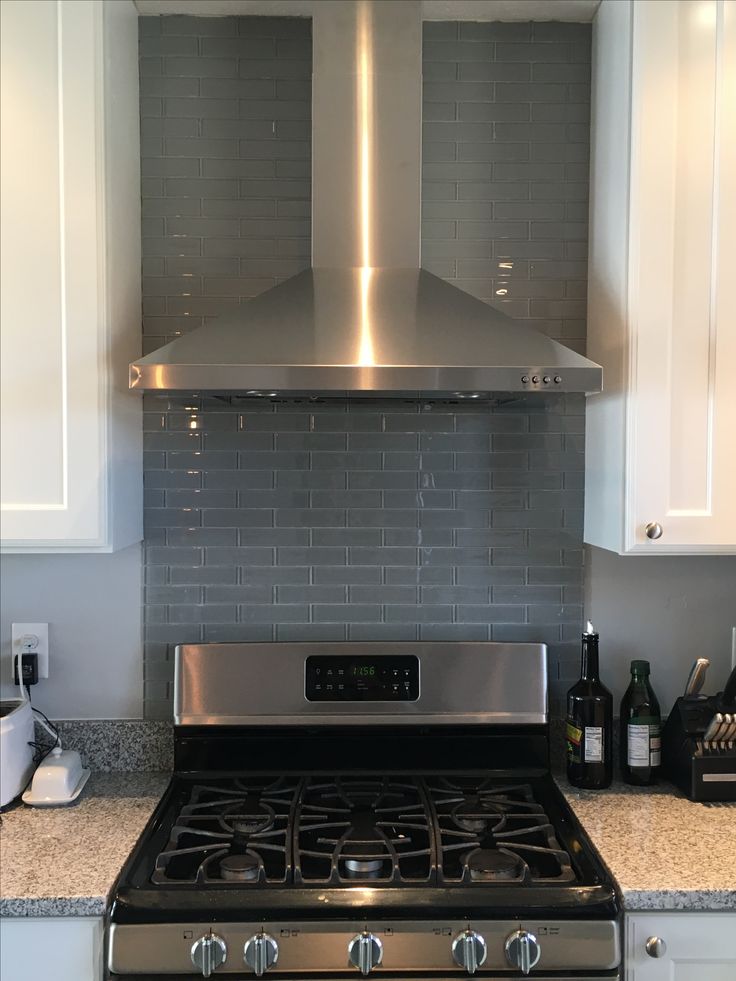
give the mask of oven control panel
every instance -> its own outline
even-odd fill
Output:
[[[416,701],[419,697],[419,658],[414,655],[388,655],[368,656],[307,656],[305,667],[305,696],[308,701],[317,702],[352,701],[376,701],[381,702]]]

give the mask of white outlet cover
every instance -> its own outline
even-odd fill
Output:
[[[49,656],[48,623],[13,623],[11,627],[12,651],[14,664],[16,655],[20,656],[24,649],[24,637],[37,637],[37,644],[31,649],[38,655],[38,679],[49,678]]]

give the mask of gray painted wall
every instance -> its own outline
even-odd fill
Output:
[[[142,715],[141,612],[141,545],[134,545],[117,553],[96,555],[5,555],[0,558],[0,653],[2,698],[15,694],[11,681],[11,623],[16,622],[49,622],[50,678],[42,681],[33,689],[33,702],[52,718],[136,718]]]
[[[682,693],[691,664],[697,656],[711,659],[711,670],[705,689],[713,692],[723,688],[731,663],[732,628],[736,626],[736,556],[673,557],[619,556],[598,548],[585,547],[585,611],[601,634],[601,668],[605,683],[613,690],[617,704],[628,683],[630,659],[648,658],[652,665],[652,683],[664,711],[668,711],[677,696]],[[577,665],[574,661],[564,673],[574,671]]]

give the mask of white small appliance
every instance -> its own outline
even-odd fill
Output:
[[[0,702],[0,809],[8,804],[23,792],[33,773],[33,749],[30,744],[34,739],[34,724],[31,703],[25,698],[4,700]]]

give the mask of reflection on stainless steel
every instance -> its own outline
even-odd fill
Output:
[[[302,977],[313,974],[317,977],[345,976],[348,945],[355,936],[356,918],[365,931],[384,937],[386,964],[381,976],[390,978],[407,977],[405,971],[418,978],[465,977],[445,966],[450,962],[453,939],[468,930],[468,920],[456,916],[437,920],[401,918],[391,920],[391,935],[386,934],[386,921],[370,916],[370,906],[362,906],[344,924],[313,917],[302,920],[269,920],[268,932],[280,940],[279,977]],[[527,918],[523,915],[508,919],[472,918],[473,930],[486,940],[488,953],[484,968],[495,977],[508,978],[509,964],[504,949],[505,943],[520,929],[545,930],[543,970],[536,969],[532,976],[540,981],[619,981],[621,931],[617,921]],[[111,924],[107,963],[112,972],[138,973],[142,959],[153,974],[191,975],[189,952],[181,939],[181,923]],[[262,921],[225,920],[217,923],[217,932],[232,950],[242,950],[245,939],[263,929]],[[209,931],[209,921],[187,920],[195,935]],[[233,973],[242,978],[241,964],[233,959]],[[219,970],[217,976],[230,974]]]
[[[310,269],[250,301],[237,316],[219,318],[216,322],[183,336],[133,364],[130,387],[146,390],[218,392],[222,393],[275,392],[377,395],[429,393],[454,398],[460,393],[556,391],[599,391],[602,370],[585,358],[422,269],[372,269],[367,276],[362,269]],[[370,325],[371,363],[362,365],[359,354],[364,346],[363,323]]]
[[[372,8],[370,4],[363,2],[357,5],[358,28],[357,35],[357,73],[356,78],[359,145],[359,160],[360,210],[359,214],[362,268],[366,269],[372,267],[371,228],[372,196],[371,170],[373,149],[373,140],[372,89],[373,85]]]
[[[420,268],[421,80],[421,6],[418,0],[395,3],[360,0],[355,3],[316,3],[313,22],[313,107],[312,268],[248,302],[238,313],[180,337],[130,366],[131,389],[235,394],[252,393],[457,397],[463,393],[600,391],[601,367]],[[502,274],[511,274],[512,261],[500,263]]]
[[[370,284],[373,272],[370,267],[364,266],[360,270],[361,309],[360,326],[360,347],[358,357],[358,364],[364,367],[375,365],[375,355],[371,330],[370,309]]]
[[[375,702],[318,702],[305,700],[305,660],[310,655],[344,655],[377,657],[395,654],[395,643],[274,643],[182,645],[175,649],[174,721],[181,725],[209,724],[290,725],[312,723],[348,725],[385,722],[400,725],[502,722],[512,724],[544,723],[547,719],[547,685],[546,646],[542,644],[458,643],[453,645],[453,684],[448,686],[443,668],[448,652],[444,643],[402,642],[401,652],[421,657],[420,694],[417,700],[397,703]],[[247,657],[256,668],[245,676],[241,667]]]

